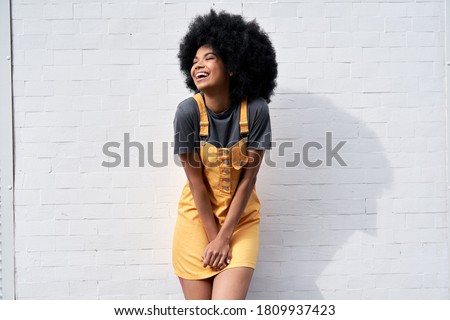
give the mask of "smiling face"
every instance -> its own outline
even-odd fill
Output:
[[[227,93],[229,89],[229,80],[230,76],[226,70],[223,60],[219,57],[209,45],[202,45],[197,51],[196,55],[193,60],[193,64],[191,70],[191,76],[198,90],[205,92],[220,90],[226,90]]]

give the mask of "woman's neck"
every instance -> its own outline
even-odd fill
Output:
[[[205,102],[208,108],[212,111],[217,114],[223,112],[228,109],[231,105],[231,100],[228,94],[219,94],[209,95],[206,93],[204,93]]]

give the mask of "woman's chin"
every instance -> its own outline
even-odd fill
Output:
[[[202,84],[196,84],[197,89],[200,91],[205,92],[205,90],[207,91],[209,87],[209,86]]]

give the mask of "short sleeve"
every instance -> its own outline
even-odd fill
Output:
[[[198,125],[195,124],[198,123],[198,113],[196,113],[194,107],[196,107],[195,100],[194,101],[195,106],[192,106],[192,101],[185,101],[180,104],[177,108],[174,118],[173,122],[174,132],[174,154],[181,154],[193,152],[197,150],[199,146],[198,133]]]
[[[249,103],[249,124],[248,149],[258,149],[267,150],[271,149],[272,145],[271,126],[269,109],[268,105],[264,99],[260,98],[255,100],[254,100]]]

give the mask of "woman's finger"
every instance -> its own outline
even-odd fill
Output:
[[[227,254],[226,263],[229,264],[231,262],[232,254],[231,250],[230,248]]]
[[[203,267],[205,267],[209,265],[210,264],[212,252],[206,249],[205,251],[206,251],[204,255],[203,262]]]
[[[222,269],[228,264],[226,263],[227,255],[225,254],[223,255],[222,255],[218,263],[218,267],[221,269]]]
[[[214,257],[214,259],[211,259],[210,262],[211,262],[210,265],[213,269],[217,269],[220,264],[221,256],[220,252],[219,254],[218,252]]]

